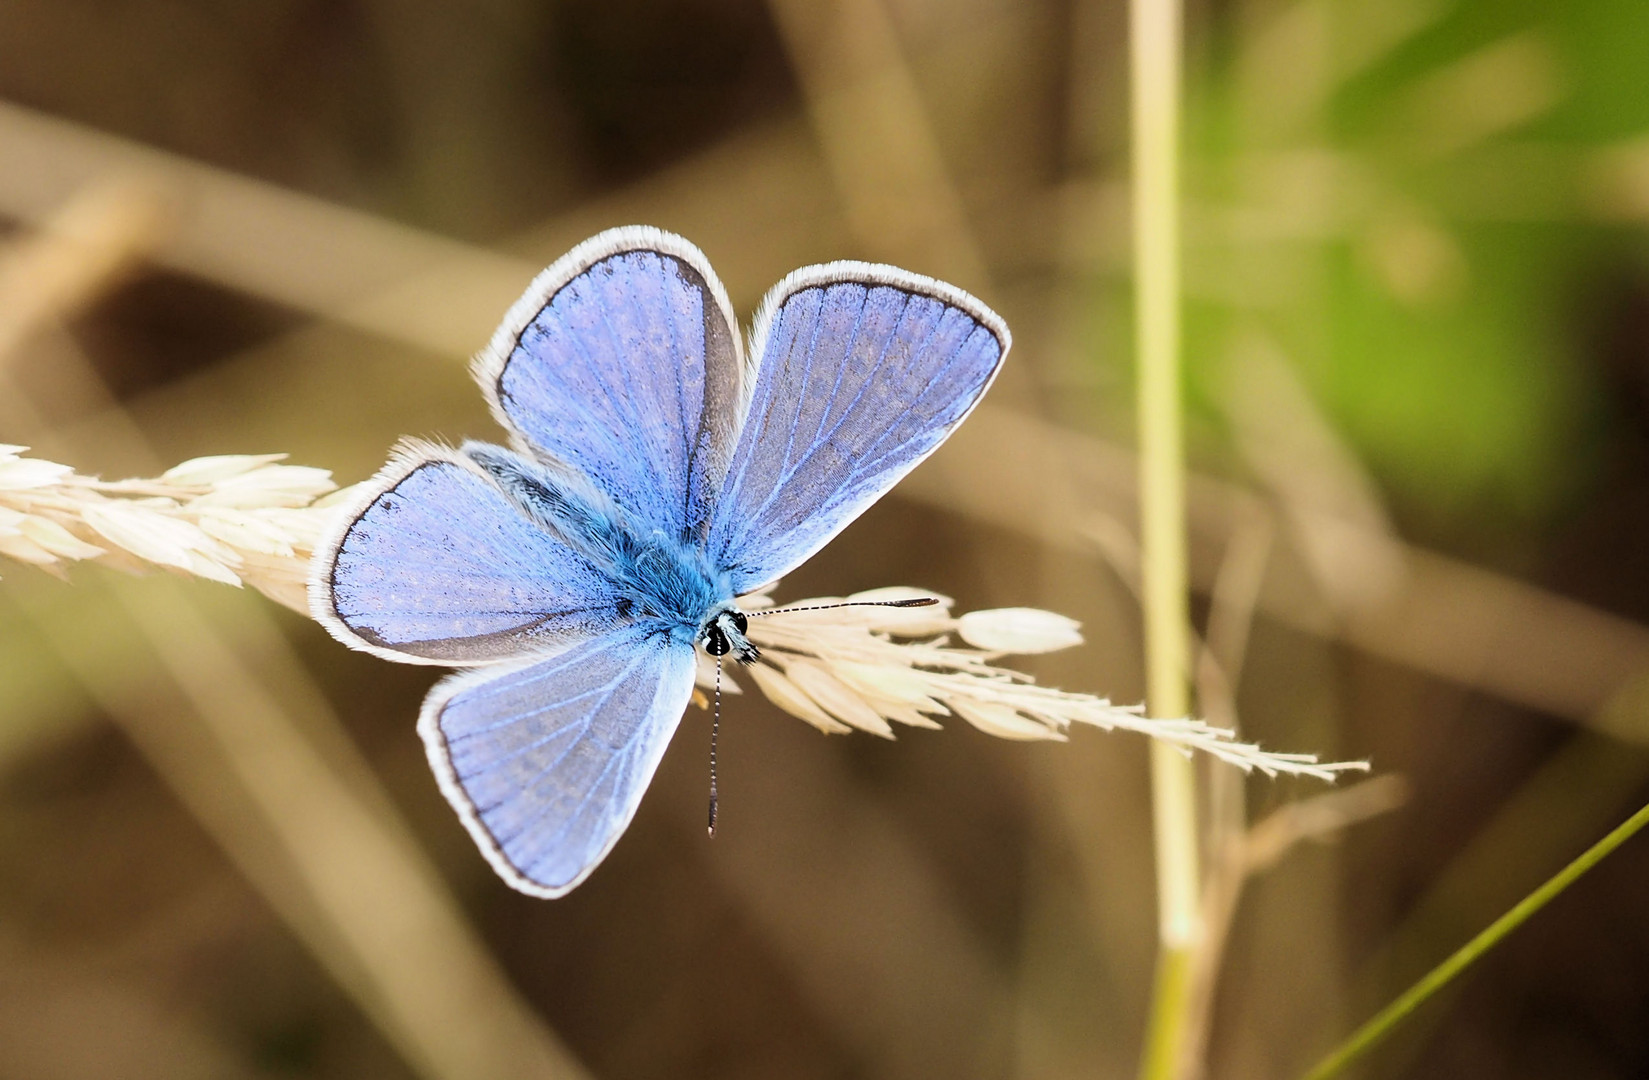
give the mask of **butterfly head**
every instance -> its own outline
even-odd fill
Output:
[[[698,633],[697,642],[710,656],[719,657],[731,654],[742,663],[753,663],[759,656],[759,652],[746,636],[748,621],[746,615],[734,606],[720,607],[708,617]]]

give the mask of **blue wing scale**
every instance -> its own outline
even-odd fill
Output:
[[[801,564],[930,454],[969,413],[991,382],[1010,343],[1006,328],[994,314],[958,289],[889,268],[835,263],[798,272],[776,289],[758,320],[754,352],[758,374],[710,531],[711,561],[730,572],[735,592],[743,592],[782,576]]]
[[[689,700],[695,674],[692,642],[674,637],[662,627],[638,624],[599,637],[546,660],[462,674],[437,686],[426,704],[419,729],[443,789],[489,860],[514,887],[536,895],[560,896],[575,886],[603,859],[632,818]]]
[[[311,584],[312,611],[342,641],[394,659],[456,666],[488,662],[556,648],[610,629],[617,621],[623,593],[616,583],[575,549],[527,517],[502,491],[461,455],[431,447],[415,449],[386,469],[359,510],[344,517],[342,531],[333,539],[331,561]]]
[[[595,237],[546,270],[511,311],[476,367],[477,377],[501,421],[517,435],[517,443],[537,457],[577,471],[617,503],[640,531],[657,528],[679,540],[700,539],[726,470],[742,388],[743,360],[724,290],[700,252],[686,241],[651,229],[630,228]]]

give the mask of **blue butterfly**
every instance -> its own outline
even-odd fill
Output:
[[[630,822],[694,691],[697,649],[754,663],[758,656],[735,598],[786,574],[807,560],[937,447],[980,401],[1011,345],[998,315],[958,288],[891,267],[840,261],[790,273],[762,300],[745,353],[727,294],[699,249],[677,236],[642,226],[605,231],[578,246],[537,277],[474,362],[473,372],[513,448],[471,441],[456,449],[405,440],[318,552],[309,591],[313,613],[340,641],[391,660],[471,668],[434,686],[417,726],[442,789],[496,871],[517,890],[544,897],[562,896],[590,875]]]

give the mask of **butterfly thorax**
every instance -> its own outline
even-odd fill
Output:
[[[712,656],[731,655],[748,663],[759,655],[745,635],[746,617],[734,604],[728,573],[713,566],[703,543],[693,538],[681,539],[657,528],[639,529],[625,512],[580,478],[497,445],[469,442],[462,451],[488,474],[526,517],[576,548],[611,584],[615,620],[655,623],[673,638],[704,647]]]

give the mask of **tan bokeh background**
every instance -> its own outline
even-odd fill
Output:
[[[746,319],[765,288],[796,265],[847,257],[889,261],[975,291],[1014,327],[1011,370],[947,447],[782,588],[780,598],[918,584],[975,608],[1035,604],[1081,618],[1088,643],[1029,665],[1042,681],[1132,702],[1141,696],[1130,403],[1124,10],[1109,0],[700,0],[86,4],[17,0],[0,11],[0,440],[105,477],[148,475],[197,454],[282,452],[350,483],[371,474],[398,436],[494,436],[464,362],[537,269],[595,230],[639,221],[680,232],[705,249]],[[1201,711],[1275,748],[1371,759],[1385,786],[1325,804],[1321,784],[1205,774],[1215,928],[1202,1009],[1209,1077],[1287,1077],[1624,815],[1649,792],[1649,565],[1641,555],[1649,505],[1649,104],[1630,93],[1649,48],[1649,17],[1634,3],[1584,0],[1558,14],[1469,0],[1235,0],[1191,7],[1186,185],[1191,534]],[[703,838],[708,717],[690,711],[635,824],[600,872],[564,901],[528,900],[495,879],[437,793],[411,725],[434,673],[347,652],[313,624],[247,590],[80,566],[65,581],[7,563],[0,584],[0,1078],[385,1077],[1056,1077],[1133,1075],[1149,987],[1155,923],[1144,744],[1082,730],[1066,745],[1000,743],[971,730],[825,738],[751,693],[729,702],[722,733],[720,834]],[[1626,1077],[1649,1069],[1649,856],[1628,846],[1381,1052],[1370,1076]]]

